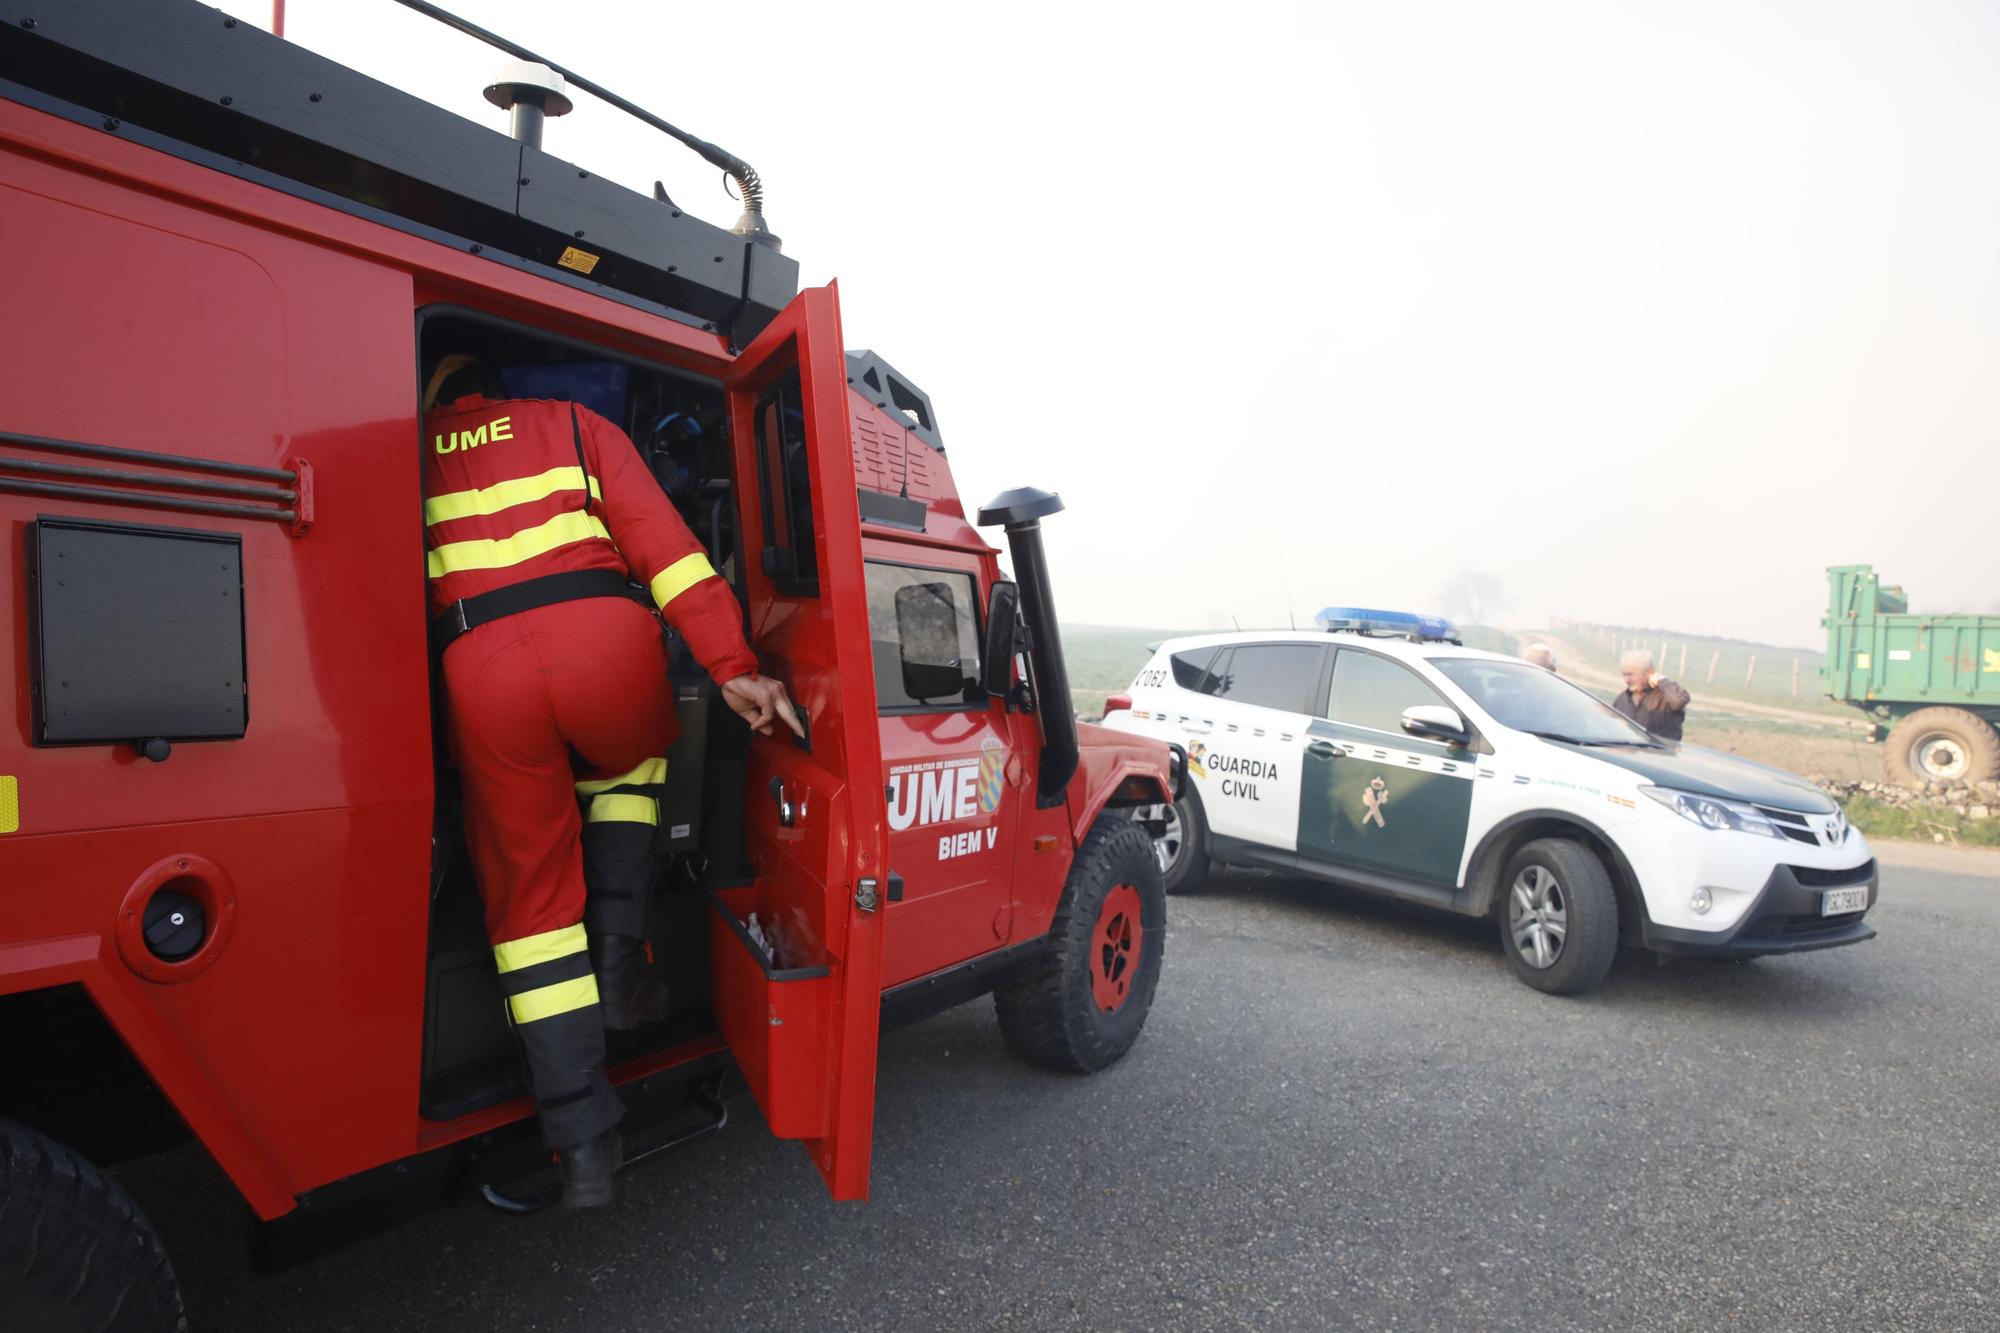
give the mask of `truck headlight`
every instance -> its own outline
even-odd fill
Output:
[[[1752,805],[1669,788],[1645,785],[1638,790],[1704,829],[1729,830],[1781,838],[1785,836],[1780,829]]]

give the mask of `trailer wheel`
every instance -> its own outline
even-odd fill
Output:
[[[1208,827],[1198,797],[1191,787],[1173,803],[1141,807],[1135,813],[1135,820],[1159,827],[1162,833],[1151,838],[1156,861],[1161,871],[1166,894],[1193,893],[1203,886],[1212,869]]]
[[[1005,1039],[1020,1056],[1047,1068],[1090,1073],[1116,1061],[1132,1046],[1144,1025],[1157,985],[1165,944],[1165,898],[1158,862],[1145,830],[1125,818],[1107,814],[1093,825],[1074,861],[1050,931],[1048,949],[995,991],[996,1008]]]
[[[1603,980],[1615,957],[1619,931],[1616,895],[1607,869],[1594,851],[1570,839],[1550,838],[1530,842],[1509,860],[1502,882],[1505,896],[1496,909],[1503,943],[1516,975],[1529,986],[1553,994],[1576,994],[1593,988]]]
[[[2000,779],[2000,736],[1986,720],[1966,710],[1949,707],[1930,707],[1913,712],[1896,723],[1887,737],[1885,764],[1892,781],[1917,787],[1928,782],[1972,783]]]
[[[46,1330],[50,1333],[185,1333],[187,1326],[176,1274],[152,1226],[124,1191],[95,1166],[62,1145],[15,1122],[0,1120],[0,1328]]]

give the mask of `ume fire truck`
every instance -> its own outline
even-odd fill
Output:
[[[13,710],[0,732],[0,1047],[0,1326],[177,1327],[181,1303],[159,1238],[102,1168],[188,1134],[218,1162],[257,1219],[258,1252],[276,1262],[462,1188],[515,1211],[535,1207],[540,1150],[462,842],[456,781],[439,744],[425,612],[418,370],[451,349],[498,368],[511,395],[582,401],[622,427],[739,598],[752,647],[807,714],[807,736],[751,734],[681,648],[672,655],[682,725],[661,803],[652,947],[677,997],[664,1025],[612,1036],[611,1067],[638,1150],[716,1126],[745,1087],[773,1135],[802,1141],[836,1199],[865,1197],[880,1027],[992,992],[1007,1040],[1032,1061],[1087,1072],[1124,1055],[1143,1025],[1161,966],[1165,925],[1159,872],[1135,809],[1172,802],[1185,764],[1167,745],[1075,722],[1038,526],[1061,502],[1024,488],[967,515],[929,398],[879,355],[844,350],[835,288],[799,290],[748,165],[531,52],[412,0],[512,59],[486,95],[512,114],[512,135],[472,123],[189,0],[20,0],[0,24],[0,233],[6,273],[0,338],[0,565]],[[543,125],[580,90],[642,117],[734,176],[746,210],[731,230],[612,183],[541,148]],[[1014,580],[974,523],[1006,532]]]

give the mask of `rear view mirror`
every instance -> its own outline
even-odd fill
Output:
[[[1405,709],[1400,720],[1403,730],[1411,735],[1439,740],[1454,744],[1465,744],[1470,738],[1470,733],[1462,716],[1454,708],[1438,705],[1418,705]]]
[[[1020,605],[1018,584],[1010,581],[996,581],[990,589],[982,658],[981,683],[988,696],[1003,697],[1010,692],[1013,682],[1013,664],[1016,651]]]
[[[904,586],[895,591],[895,607],[904,693],[913,700],[925,701],[962,698],[969,682],[965,664],[959,655],[958,618],[951,585],[939,582]]]

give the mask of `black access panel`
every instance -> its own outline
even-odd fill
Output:
[[[138,526],[44,516],[26,527],[35,741],[38,746],[241,738],[247,725],[241,541],[239,534]]]

